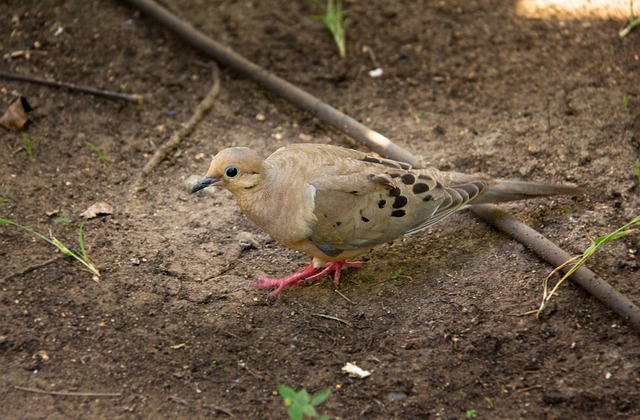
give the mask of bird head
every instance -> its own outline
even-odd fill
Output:
[[[264,160],[254,151],[245,147],[235,147],[221,150],[213,159],[205,177],[191,189],[192,194],[211,185],[223,187],[233,193],[236,193],[253,187],[258,184],[262,177],[263,167]]]

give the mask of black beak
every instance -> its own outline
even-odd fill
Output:
[[[218,178],[213,178],[205,177],[199,182],[191,189],[191,193],[194,193],[207,187],[215,183],[220,179]]]

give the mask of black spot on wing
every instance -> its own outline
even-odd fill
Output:
[[[394,217],[402,217],[407,213],[403,210],[395,210],[390,214]]]
[[[386,204],[386,200],[382,199],[378,201],[378,207],[382,209],[383,208],[384,208]]]
[[[388,194],[393,197],[397,197],[401,195],[401,190],[397,187],[395,187],[391,189]]]
[[[404,184],[406,185],[410,185],[414,184],[416,179],[414,175],[407,173],[409,174],[402,175],[401,179]]]
[[[397,178],[401,176],[399,173],[392,173],[388,175],[392,176],[390,177],[393,178]]]
[[[366,223],[367,222],[369,222],[369,219],[363,216],[361,216],[361,220]]]
[[[413,193],[416,194],[421,194],[426,192],[430,190],[429,186],[426,184],[422,183],[418,183],[413,186]]]
[[[396,198],[392,206],[394,208],[401,208],[405,206],[408,202],[407,198],[404,196],[401,195],[397,197]]]
[[[404,162],[397,162],[397,163],[400,167],[401,168],[407,170],[411,169],[413,167],[409,164]]]
[[[424,180],[431,180],[433,179],[429,176],[424,174],[420,174],[418,177],[419,179]]]

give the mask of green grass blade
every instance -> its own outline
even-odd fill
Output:
[[[6,219],[0,218],[0,224],[8,224],[13,225],[20,228],[45,241],[59,248],[58,244],[50,239],[39,233],[31,229],[10,220]]]
[[[82,264],[92,273],[100,278],[100,274],[96,267],[90,262],[82,245],[84,259],[76,254],[54,237],[49,238],[27,227],[10,220],[2,218],[0,218],[0,224],[7,224],[12,225],[24,230],[41,239],[54,246],[66,255],[75,259]]]
[[[81,249],[81,253],[83,258],[85,261],[89,261],[87,253],[84,245],[83,236],[83,228],[86,221],[84,221],[81,225],[79,229],[78,237],[78,241]]]

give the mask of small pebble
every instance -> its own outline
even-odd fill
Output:
[[[379,77],[383,75],[384,71],[382,68],[377,68],[370,71],[369,72],[370,77],[375,78]]]
[[[386,395],[388,400],[393,402],[397,402],[405,400],[407,398],[407,394],[402,392],[390,392]]]

